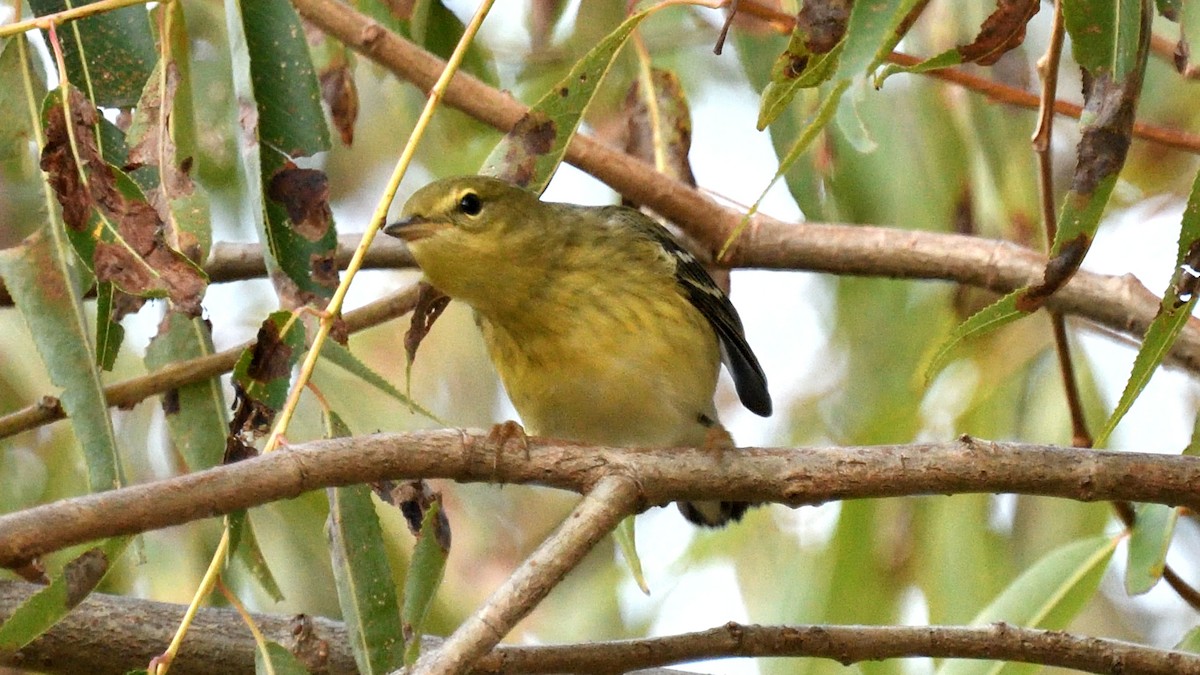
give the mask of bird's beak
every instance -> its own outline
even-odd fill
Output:
[[[387,225],[383,228],[383,233],[401,239],[407,242],[414,242],[431,236],[449,227],[447,223],[428,220],[421,216],[414,215]]]

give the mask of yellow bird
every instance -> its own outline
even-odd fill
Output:
[[[733,445],[718,420],[713,398],[722,360],[730,370],[743,405],[760,416],[771,415],[771,402],[764,373],[749,345],[735,307],[699,263],[664,228],[637,210],[617,206],[595,207],[543,202],[529,191],[492,177],[468,176],[439,180],[417,191],[404,206],[401,219],[383,231],[405,241],[430,284],[474,309],[488,352],[515,407],[530,433],[592,444],[629,447]],[[678,502],[679,511],[693,523],[714,528],[739,519],[750,505],[745,502]]]

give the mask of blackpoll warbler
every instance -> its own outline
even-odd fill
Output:
[[[402,220],[386,227],[385,233],[405,240],[430,284],[473,308],[494,364],[513,403],[530,433],[600,445],[625,446],[733,446],[719,422],[713,399],[721,361],[729,368],[744,406],[761,416],[772,413],[764,372],[746,341],[737,311],[700,264],[665,229],[641,212],[621,206],[591,207],[540,201],[535,194],[498,179],[472,176],[439,180],[417,191],[404,206]],[[750,503],[728,502],[679,502],[682,515],[696,524],[715,527],[740,518]]]

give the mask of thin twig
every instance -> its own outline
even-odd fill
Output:
[[[162,394],[184,385],[205,380],[232,370],[242,352],[252,344],[248,342],[227,350],[187,361],[172,364],[154,372],[105,387],[104,392],[109,407],[128,408],[151,396]],[[411,311],[416,301],[416,286],[408,288],[370,303],[345,315],[346,326],[351,333],[369,328]],[[65,418],[65,413],[55,397],[44,396],[36,403],[0,417],[0,439],[8,436]]]
[[[1054,118],[1053,103],[1056,99],[1060,59],[1065,36],[1061,0],[1054,0],[1049,46],[1037,65],[1043,83],[1036,129],[1032,141],[1038,165],[1041,210],[1046,238],[1046,247],[1049,252],[1057,234],[1057,227],[1053,178],[1053,163],[1052,142]],[[1081,396],[1076,375],[1064,316],[1061,312],[1050,311],[1055,347],[1072,427],[1072,444],[1078,447],[1092,447],[1093,440],[1086,423]]]

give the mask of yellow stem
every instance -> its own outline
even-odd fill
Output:
[[[359,269],[370,245],[379,229],[383,224],[390,206],[415,153],[417,147],[453,75],[459,67],[467,49],[495,0],[484,0],[468,25],[441,75],[429,93],[427,102],[378,204],[340,284],[326,308],[327,316],[322,319],[317,333],[301,367],[298,377],[264,447],[264,454],[277,449],[280,440],[294,414],[300,395],[311,376],[323,344],[327,338],[338,315],[352,279]]]

